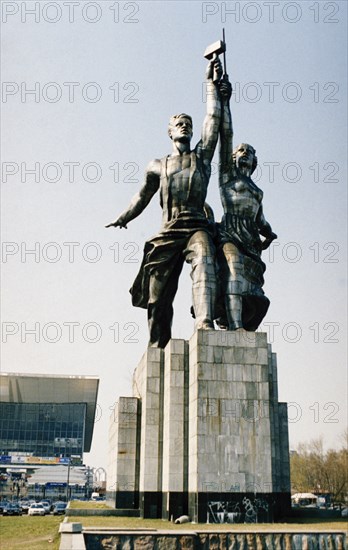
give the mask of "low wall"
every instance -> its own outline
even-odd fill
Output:
[[[292,507],[291,512],[291,518],[310,519],[333,519],[331,520],[337,519],[341,517],[341,511],[339,510],[328,509],[312,508],[298,508]]]
[[[139,517],[139,510],[135,510],[131,509],[132,510],[122,509],[85,509],[67,508],[65,512],[65,516],[72,517],[102,516],[107,517]]]
[[[120,550],[206,550],[212,549],[217,550],[299,550],[346,550],[346,535],[342,532],[318,533],[288,533],[284,532],[262,533],[199,532],[167,532],[163,531],[149,532],[108,532],[98,533],[85,529],[83,533],[86,550],[96,550],[116,548]]]

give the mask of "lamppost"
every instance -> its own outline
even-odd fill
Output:
[[[70,453],[68,457],[68,462],[67,479],[66,498],[67,503],[69,500],[69,487],[70,475],[71,455],[71,443],[70,439],[66,439],[65,444],[65,449],[67,448],[67,444],[69,444],[70,446]],[[64,453],[67,454],[67,453],[68,452]]]

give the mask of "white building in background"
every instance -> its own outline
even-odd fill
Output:
[[[86,496],[91,491],[89,469],[83,466],[83,453],[90,451],[92,440],[99,382],[99,378],[88,376],[72,376],[1,373],[0,378],[0,496],[22,496],[26,494],[36,497],[67,498],[71,496]]]

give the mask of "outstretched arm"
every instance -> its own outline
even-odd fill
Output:
[[[221,108],[219,94],[217,84],[213,82],[214,71],[220,80],[222,73],[222,67],[219,58],[214,59],[209,62],[206,73],[207,83],[206,82],[207,105],[207,112],[203,123],[201,143],[204,154],[204,160],[210,164],[214,155],[215,149],[217,143],[221,114]]]
[[[105,226],[107,228],[112,226],[115,227],[127,228],[128,223],[142,213],[158,189],[160,181],[160,160],[153,160],[148,166],[145,173],[145,181],[142,187],[138,193],[134,195],[129,206],[115,221],[110,223]]]
[[[219,174],[221,175],[227,171],[232,159],[233,145],[233,134],[232,117],[229,103],[232,92],[232,87],[227,76],[225,76],[220,83],[221,107],[222,113],[221,113],[220,136],[219,166]]]
[[[257,215],[256,222],[258,226],[260,234],[265,237],[265,239],[262,243],[262,249],[264,250],[268,248],[272,242],[274,240],[278,237],[277,236],[272,230],[271,226],[266,220],[264,216],[263,211],[262,205],[261,204]]]

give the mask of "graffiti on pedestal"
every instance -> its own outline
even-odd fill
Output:
[[[265,520],[269,510],[269,505],[266,499],[260,498],[251,498],[245,497],[239,501],[208,501],[208,515],[207,519],[209,523],[256,523]]]

